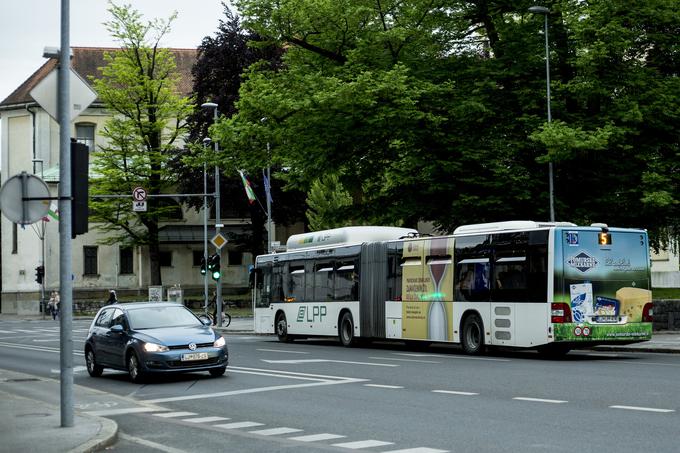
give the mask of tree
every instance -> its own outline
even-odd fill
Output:
[[[160,41],[169,31],[175,15],[166,20],[156,20],[144,23],[140,14],[128,5],[118,6],[111,3],[109,10],[113,19],[105,24],[111,34],[121,45],[121,49],[104,55],[107,65],[102,68],[102,77],[93,80],[94,88],[112,116],[106,123],[102,134],[107,140],[94,155],[93,168],[97,176],[92,182],[90,195],[131,194],[134,187],[143,186],[151,196],[157,195],[177,186],[177,174],[168,170],[168,162],[177,150],[177,143],[186,131],[186,118],[190,111],[189,100],[178,95],[177,84],[179,79],[171,51],[157,47]],[[90,204],[91,221],[98,222],[97,229],[107,234],[102,243],[148,246],[149,252],[151,285],[161,285],[161,276],[159,258],[159,222],[177,212],[177,205],[161,202],[162,198],[149,198],[147,212],[131,212],[129,198],[95,198]]]
[[[275,71],[280,65],[281,47],[266,43],[256,34],[242,27],[238,18],[225,3],[224,8],[225,18],[220,20],[217,32],[212,36],[205,37],[199,47],[198,59],[192,70],[196,106],[189,119],[189,146],[181,152],[173,162],[173,167],[180,177],[180,191],[191,193],[202,192],[202,164],[207,161],[211,169],[216,162],[220,165],[221,212],[226,212],[235,217],[247,217],[251,219],[252,235],[230,238],[233,243],[240,244],[256,255],[264,252],[266,214],[259,203],[250,204],[244,195],[242,183],[237,171],[243,169],[248,171],[253,188],[260,200],[265,200],[264,185],[260,176],[262,169],[272,164],[274,170],[272,176],[273,219],[278,224],[288,224],[304,219],[304,194],[297,191],[283,191],[280,181],[280,168],[266,158],[267,141],[265,137],[261,137],[250,145],[258,148],[263,157],[257,164],[250,165],[236,158],[235,150],[226,143],[220,143],[220,155],[217,159],[212,150],[205,150],[201,145],[202,139],[212,135],[213,140],[219,138],[209,130],[213,123],[213,110],[201,109],[200,105],[206,102],[218,103],[221,118],[228,118],[237,112],[235,103],[238,99],[243,74],[252,64]],[[203,203],[202,197],[188,200],[189,206],[200,209]],[[210,172],[209,188],[214,185],[214,175]]]
[[[614,225],[647,227],[657,239],[668,232],[678,237],[679,98],[668,94],[678,92],[677,36],[680,25],[679,4],[671,0],[590,2],[564,1],[549,2],[553,123],[547,125],[545,111],[545,68],[541,17],[529,14],[526,1],[431,2],[422,0],[367,2],[360,0],[238,0],[236,4],[247,27],[287,48],[280,71],[253,67],[241,88],[237,114],[219,125],[220,138],[238,150],[240,159],[254,163],[263,160],[262,150],[253,145],[265,136],[274,144],[275,160],[289,169],[287,185],[307,191],[321,174],[338,174],[352,196],[351,220],[370,218],[413,226],[417,220],[431,220],[444,231],[465,223],[523,218],[546,219],[548,211],[547,161],[554,162],[557,219],[581,222],[601,221]],[[258,120],[265,115],[271,119],[264,128]]]
[[[342,213],[342,208],[352,205],[352,199],[350,195],[341,184],[337,175],[327,175],[316,180],[312,184],[306,200],[308,208],[306,214],[310,229],[313,231],[335,228],[347,225],[347,219],[338,215]]]

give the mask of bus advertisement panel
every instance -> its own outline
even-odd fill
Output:
[[[565,228],[557,230],[555,236],[556,246],[554,303],[566,304],[571,312],[571,322],[554,324],[555,341],[569,341],[573,342],[618,340],[633,341],[651,340],[652,330],[651,314],[652,300],[649,269],[649,247],[646,233],[642,231],[613,229],[575,229]]]

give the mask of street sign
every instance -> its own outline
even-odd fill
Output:
[[[44,201],[50,197],[49,189],[45,182],[37,176],[29,174],[25,172],[21,173],[10,178],[3,184],[0,190],[0,209],[5,216],[12,222],[22,225],[26,225],[34,223],[46,216],[49,210],[49,204]],[[26,200],[23,198],[31,198],[31,200]]]
[[[147,202],[145,201],[133,201],[133,211],[136,212],[146,212],[147,210]]]
[[[221,233],[217,233],[211,240],[211,243],[218,249],[222,249],[222,247],[228,243],[228,241]]]
[[[145,201],[147,196],[147,193],[145,189],[141,187],[137,187],[133,189],[132,195],[134,200],[137,201],[142,202],[140,201]]]
[[[58,103],[57,99],[58,85],[58,70],[54,69],[30,91],[31,97],[53,118],[58,122]],[[81,114],[97,97],[96,92],[90,87],[88,83],[81,78],[77,72],[71,69],[69,84],[71,105],[69,119],[72,120]]]

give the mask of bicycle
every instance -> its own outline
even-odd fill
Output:
[[[231,321],[231,315],[228,314],[223,312],[222,315],[222,326],[220,327],[227,327],[230,325]],[[215,319],[212,313],[206,313],[205,316],[209,318],[212,324],[212,325],[216,325]]]

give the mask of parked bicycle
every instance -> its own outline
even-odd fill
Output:
[[[208,308],[211,310],[206,311],[206,315],[210,320],[213,325],[217,325],[216,319],[217,311],[216,295],[213,294],[213,298],[211,299]],[[222,312],[222,327],[228,327],[231,322],[231,317],[228,313]],[[225,304],[223,300],[222,310],[226,307],[226,302]]]

